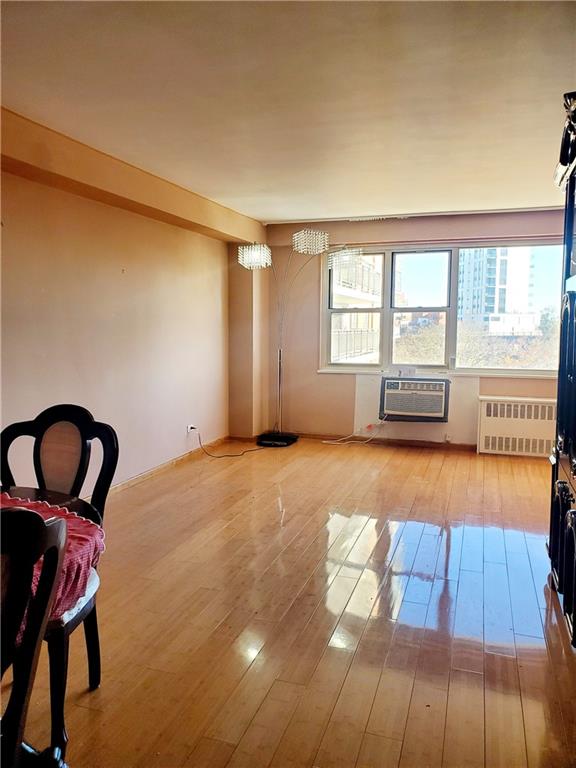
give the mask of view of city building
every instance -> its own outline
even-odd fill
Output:
[[[561,246],[515,246],[508,247],[463,248],[459,252],[456,366],[461,367],[476,367],[543,370],[556,368],[558,355],[561,271]]]
[[[540,312],[534,309],[534,256],[530,247],[516,247],[510,250],[506,247],[461,249],[459,256],[458,297],[458,320],[478,323],[491,335],[524,335],[539,334]]]

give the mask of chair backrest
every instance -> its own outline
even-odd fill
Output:
[[[58,517],[45,521],[37,512],[21,507],[0,509],[2,582],[1,591],[1,669],[2,677],[9,666],[13,667],[13,683],[8,703],[1,721],[1,749],[2,765],[9,767],[17,762],[17,756],[22,742],[27,710],[47,621],[49,616],[61,567],[66,539],[66,522]],[[34,592],[33,587],[34,565],[43,557],[39,578]]]
[[[92,493],[91,502],[102,518],[107,496],[118,461],[118,441],[115,431],[111,426],[96,421],[88,410],[80,406],[68,404],[49,407],[31,421],[19,422],[6,427],[0,435],[0,471],[2,485],[8,487],[16,484],[8,462],[8,453],[10,446],[15,439],[25,435],[34,437],[33,461],[38,484],[41,490],[58,491],[74,496],[79,495],[88,470],[92,439],[99,439],[103,450],[102,464]]]

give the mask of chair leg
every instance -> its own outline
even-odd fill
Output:
[[[65,726],[64,708],[67,679],[69,648],[69,635],[61,630],[53,630],[47,638],[49,656],[50,678],[51,724],[51,748],[59,747],[63,759],[65,755],[68,738]]]
[[[99,687],[101,678],[101,669],[100,650],[98,628],[96,606],[96,604],[83,621],[88,660],[89,680],[89,690],[94,690]]]

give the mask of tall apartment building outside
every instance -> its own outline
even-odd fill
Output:
[[[508,336],[539,335],[541,312],[534,307],[534,256],[531,247],[515,247],[511,251],[506,247],[474,248],[461,249],[459,257],[458,293],[458,321],[473,323],[481,327],[490,335]]]

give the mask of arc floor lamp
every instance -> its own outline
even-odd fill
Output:
[[[297,441],[299,435],[283,431],[282,419],[283,373],[283,356],[284,326],[290,293],[296,279],[302,271],[313,259],[327,251],[329,246],[328,232],[305,229],[294,233],[292,240],[292,249],[283,270],[279,273],[274,264],[270,247],[265,244],[256,243],[238,246],[238,260],[241,265],[250,270],[271,268],[272,272],[276,297],[277,325],[277,391],[275,421],[273,429],[258,436],[257,444],[266,447],[286,447]],[[309,257],[302,264],[295,265],[293,259],[294,254],[300,254]]]

